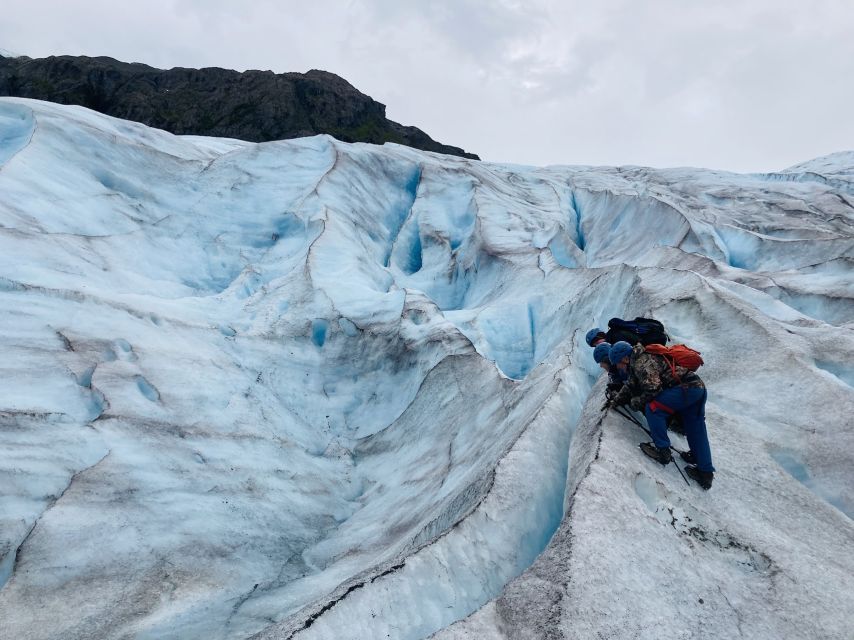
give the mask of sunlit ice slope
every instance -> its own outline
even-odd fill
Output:
[[[290,638],[561,637],[722,637],[846,637],[854,604],[852,469],[854,385],[854,156],[840,153],[776,173],[749,176],[710,171],[489,165],[395,146],[347,145],[325,136],[264,144],[171,135],[78,108],[7,98],[0,101],[0,323],[4,380],[0,399],[0,638]],[[711,493],[686,485],[675,471],[640,458],[641,430],[599,409],[603,395],[583,332],[615,315],[654,315],[680,340],[704,352],[710,435],[718,473]]]

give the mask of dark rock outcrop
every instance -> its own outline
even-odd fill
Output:
[[[327,133],[346,142],[397,143],[425,150],[478,159],[460,148],[441,144],[416,127],[403,126],[386,118],[384,105],[363,94],[341,77],[325,71],[312,70],[304,74],[253,70],[242,72],[218,68],[161,70],[138,63],[126,63],[106,57],[53,56],[39,59],[0,57],[0,96],[16,96],[84,106],[109,115],[138,122],[175,133],[227,137],[259,142]]]

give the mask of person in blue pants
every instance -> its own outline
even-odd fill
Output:
[[[678,414],[682,419],[690,450],[681,455],[687,463],[686,473],[705,489],[711,488],[715,469],[713,464],[705,421],[705,407],[707,392],[703,381],[696,373],[670,362],[663,356],[647,352],[642,345],[631,345],[625,342],[617,342],[610,348],[609,357],[611,363],[619,369],[628,373],[628,380],[611,403],[615,405],[629,404],[633,410],[644,411],[654,442],[640,444],[640,448],[648,456],[663,464],[671,462],[670,441],[667,434],[666,420],[673,414]]]

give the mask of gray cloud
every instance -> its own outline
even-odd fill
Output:
[[[387,104],[390,118],[421,127],[437,139],[478,152],[486,159],[522,163],[692,165],[748,171],[778,169],[823,153],[854,147],[854,120],[848,115],[854,98],[854,9],[841,0],[690,3],[672,0],[639,3],[628,0],[577,1],[441,0],[430,2],[379,0],[284,2],[258,0],[242,5],[226,0],[155,0],[134,5],[89,0],[74,2],[32,0],[5,9],[0,29],[0,47],[33,56],[60,54],[106,55],[161,66],[213,66],[298,71],[321,67],[344,76],[362,91]]]

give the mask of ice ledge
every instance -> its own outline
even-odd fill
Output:
[[[665,468],[643,458],[636,448],[646,435],[615,413],[602,415],[600,386],[596,385],[584,409],[572,447],[566,516],[543,554],[498,597],[467,618],[431,636],[437,640],[466,640],[478,638],[541,639],[558,637],[589,638],[791,638],[817,637],[841,640],[849,635],[854,599],[854,558],[837,552],[850,546],[854,540],[854,525],[840,512],[818,502],[805,509],[806,495],[761,452],[743,459],[718,437],[718,476],[711,493],[686,484],[671,465]],[[721,419],[711,410],[710,424]]]

